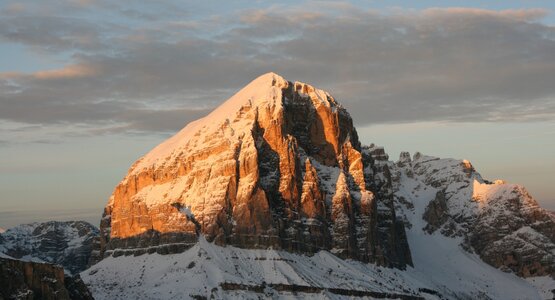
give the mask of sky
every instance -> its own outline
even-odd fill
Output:
[[[351,112],[362,143],[383,145],[394,161],[401,151],[420,152],[435,156],[468,159],[484,177],[523,184],[542,206],[555,211],[555,1],[389,1],[148,1],[68,0],[16,1],[0,0],[0,227],[6,228],[33,221],[81,219],[97,224],[112,191],[134,161],[190,122],[205,115],[257,76],[272,71],[291,81],[303,81],[328,91]]]

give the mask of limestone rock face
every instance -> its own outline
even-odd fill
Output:
[[[398,215],[394,195],[396,180],[394,176],[394,166],[388,161],[389,157],[385,152],[384,148],[372,144],[369,146],[364,146],[362,153],[365,164],[364,175],[366,182],[370,183],[369,188],[374,191],[377,198],[381,199],[377,204],[375,218],[371,219],[363,218],[371,227],[376,227],[376,231],[372,232],[376,241],[376,247],[373,254],[376,258],[376,261],[382,264],[400,264],[412,261],[411,254],[405,230],[405,224],[402,218]],[[372,251],[367,251],[367,255],[372,255]]]
[[[233,245],[245,248],[274,248],[306,253],[327,249],[341,256],[402,268],[411,261],[402,223],[396,218],[388,170],[376,169],[372,155],[363,153],[352,120],[346,110],[328,93],[301,82],[290,82],[273,73],[268,73],[256,79],[206,117],[189,124],[177,134],[155,148],[132,166],[127,175],[115,189],[104,212],[96,261],[107,255],[180,252],[196,242],[198,234],[202,234],[209,240],[221,245]]]

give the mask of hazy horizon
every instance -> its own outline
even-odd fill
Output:
[[[407,1],[394,1],[387,4],[361,1],[338,3],[322,1],[284,2],[278,5],[266,1],[226,3],[217,8],[205,3],[170,2],[152,4],[90,0],[61,2],[7,1],[0,3],[0,52],[5,58],[0,63],[0,228],[36,221],[82,219],[97,225],[110,195],[133,162],[188,123],[205,115],[259,75],[273,71],[292,81],[303,81],[330,92],[351,113],[362,143],[384,146],[391,160],[397,160],[400,150],[470,160],[483,177],[522,184],[544,208],[555,211],[555,51],[555,3],[546,1],[509,1],[486,4],[475,1],[422,1],[417,4]]]

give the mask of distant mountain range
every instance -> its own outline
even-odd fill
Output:
[[[38,262],[43,262],[61,265],[68,272],[72,274],[77,274],[87,268],[93,246],[93,241],[98,237],[99,233],[98,228],[84,221],[68,221],[64,222],[50,221],[51,222],[24,224],[11,228],[0,234],[0,252],[16,259]]]
[[[91,255],[93,240],[98,237],[98,229],[90,224],[82,221],[52,222],[25,224],[14,227],[0,233],[0,288],[0,299],[94,299],[81,279],[78,273],[86,269]]]

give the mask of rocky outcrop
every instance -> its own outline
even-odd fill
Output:
[[[268,73],[255,80],[206,117],[190,124],[177,134],[154,149],[134,164],[125,178],[115,189],[105,210],[101,226],[101,235],[94,261],[106,256],[121,253],[170,252],[188,247],[196,241],[197,234],[202,234],[209,240],[221,245],[231,245],[247,248],[274,248],[303,253],[313,253],[324,248],[344,257],[402,268],[411,261],[402,223],[396,218],[389,170],[373,164],[380,155],[363,152],[349,114],[333,97],[326,92],[300,82],[289,82],[274,73]]]
[[[423,218],[427,223],[426,227],[424,227],[424,230],[429,233],[432,233],[443,226],[449,219],[449,214],[444,191],[440,189],[436,194],[435,198],[429,202],[423,215]]]
[[[467,160],[443,159],[426,156],[416,153],[412,161],[402,154],[399,162],[390,165],[395,166],[396,180],[396,198],[400,206],[409,211],[413,209],[405,204],[407,200],[402,191],[405,187],[413,195],[434,195],[427,204],[422,216],[426,223],[423,230],[431,234],[437,231],[444,235],[452,237],[462,237],[462,246],[469,251],[477,253],[488,264],[523,277],[538,276],[550,276],[555,278],[555,218],[547,211],[541,208],[524,187],[514,184],[509,184],[501,180],[491,181],[484,180]]]
[[[375,217],[375,221],[368,220],[375,223],[376,230],[372,233],[375,235],[376,245],[374,255],[377,261],[384,265],[393,264],[409,264],[412,260],[408,242],[405,231],[405,224],[402,219],[398,216],[395,205],[394,196],[394,186],[395,180],[392,171],[393,166],[388,162],[389,157],[385,152],[384,147],[377,147],[373,145],[363,147],[363,160],[366,162],[364,170],[364,176],[371,190],[375,190],[375,195],[382,200],[378,202]],[[390,261],[394,259],[398,261]]]
[[[522,186],[503,183],[494,183],[486,186],[488,192],[480,192],[475,200],[480,202],[487,201],[487,205],[483,205],[476,217],[475,221],[471,223],[469,232],[466,236],[467,242],[480,256],[486,262],[501,269],[513,272],[522,277],[539,276],[550,276],[555,278],[555,218],[539,206]],[[485,187],[474,187],[479,190]]]
[[[225,283],[219,284],[224,291],[247,291],[252,292],[266,296],[269,292],[274,291],[283,293],[284,292],[294,293],[296,295],[306,296],[312,294],[319,294],[322,298],[322,294],[327,293],[335,295],[345,296],[355,298],[386,299],[415,300],[424,300],[425,298],[420,296],[412,295],[381,292],[336,288],[327,288],[312,286],[307,286],[291,284],[274,284],[252,285],[241,284],[224,282]],[[434,293],[433,290],[427,292]]]
[[[12,259],[0,258],[0,299],[65,299],[93,299],[91,294],[79,276],[73,277],[65,275],[62,267],[44,263],[26,262]]]
[[[35,260],[62,265],[69,273],[76,274],[87,268],[93,247],[93,243],[95,239],[99,234],[98,229],[89,223],[82,221],[69,221],[65,222],[49,221],[50,222],[25,224],[14,227],[9,229],[0,235],[0,252],[17,259]]]

